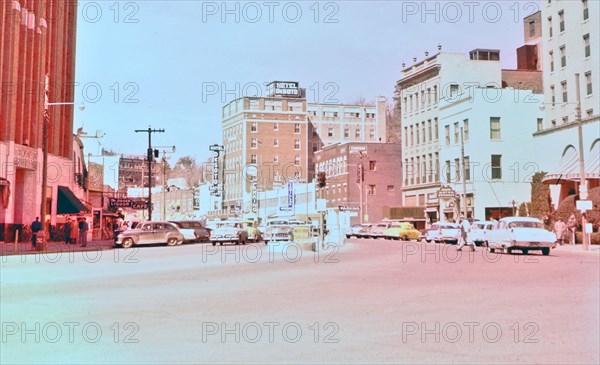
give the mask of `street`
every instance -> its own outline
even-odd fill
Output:
[[[248,246],[196,244],[173,247],[152,246],[123,250],[1,257],[2,364],[132,363],[141,364],[168,363],[436,363],[598,363],[600,359],[600,306],[600,254],[554,250],[548,255],[495,255],[482,250],[457,252],[454,245],[363,239],[351,239],[340,249],[332,248],[317,255],[294,246],[253,244]]]

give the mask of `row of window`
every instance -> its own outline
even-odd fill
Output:
[[[404,142],[407,147],[411,146],[415,146],[419,144],[424,144],[430,142],[436,141],[439,139],[438,130],[438,118],[434,118],[433,123],[431,119],[427,120],[427,124],[424,120],[420,123],[417,123],[413,125],[404,127]],[[410,138],[408,137],[410,132]]]
[[[589,18],[588,0],[581,0],[581,4],[582,6],[581,8],[582,20],[586,22]],[[565,13],[563,8],[562,10],[558,11],[559,29],[561,33],[565,31],[566,27],[565,22]],[[548,28],[548,33],[550,38],[554,37],[553,36],[553,24],[552,20],[553,20],[552,16],[547,18]],[[548,0],[549,4],[552,1]]]
[[[259,128],[258,122],[252,122],[251,124],[250,131],[254,133],[258,132]],[[301,124],[299,123],[295,123],[294,126],[294,133],[297,134],[301,133]],[[275,131],[279,131],[279,123],[273,123],[273,130]]]
[[[250,161],[251,164],[257,164],[258,162],[258,156],[255,154],[251,154]],[[294,165],[296,166],[300,166],[301,164],[301,158],[299,155],[295,155],[294,158]],[[273,155],[273,163],[277,164],[280,162],[279,157],[279,155]]]
[[[331,138],[335,138],[335,130],[333,127],[329,127],[327,132],[327,136]],[[357,138],[361,138],[361,129],[359,128],[355,128],[354,131],[354,137]],[[344,138],[350,138],[350,128],[344,128],[343,133]],[[375,139],[375,130],[376,129],[372,128],[369,131],[369,138],[371,139]]]
[[[583,55],[585,59],[591,56],[590,35],[586,33],[583,37]],[[567,65],[566,49],[566,45],[562,45],[559,47],[560,65],[561,69],[566,67]],[[555,68],[554,55],[554,50],[549,51],[550,72],[554,72]]]
[[[502,178],[502,167],[501,165],[502,155],[491,155],[491,179],[498,180]],[[462,181],[462,177],[460,159],[454,159],[454,181],[458,182]],[[465,156],[464,161],[464,169],[465,181],[471,181],[470,157]],[[450,160],[445,160],[445,166],[446,182],[451,184],[452,180],[452,164]]]
[[[404,160],[404,185],[411,185],[425,183],[439,182],[439,154],[437,151],[435,154],[431,154],[419,156]]]
[[[460,131],[459,122],[455,122],[453,126],[454,128],[454,136],[453,140],[454,140],[453,144],[461,144],[460,137]],[[465,143],[469,140],[469,122],[466,118],[463,122],[463,137]],[[451,144],[450,129],[450,125],[445,125],[445,143],[447,146]],[[499,138],[499,117],[498,122],[497,129],[498,127],[498,140]],[[495,124],[493,128],[496,128]],[[496,138],[491,138],[494,139]]]
[[[339,112],[335,111],[323,111],[322,113],[322,117],[327,118],[338,118],[339,116]],[[359,118],[361,117],[361,113],[359,112],[344,112],[344,117],[347,118]],[[375,119],[376,115],[376,113],[372,112],[365,112],[365,118],[370,119]],[[311,110],[307,112],[310,116],[314,116],[316,117],[318,112],[315,110]]]
[[[438,102],[438,89],[437,85],[434,85],[433,88],[430,87],[425,90],[418,91],[410,95],[405,96],[403,99],[404,109],[403,107],[404,113],[411,112],[423,109],[432,105]]]
[[[592,78],[592,74],[590,70],[584,74],[586,87],[586,95],[588,96],[592,95],[593,91]],[[561,85],[562,103],[568,103],[568,97],[567,80],[561,81]],[[551,103],[554,104],[556,103],[556,98],[555,85],[550,85],[550,91]]]

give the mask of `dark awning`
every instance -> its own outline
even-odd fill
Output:
[[[88,210],[69,188],[62,186],[58,186],[57,214],[74,214],[79,213],[83,211],[87,212]]]

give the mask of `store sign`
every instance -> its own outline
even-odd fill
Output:
[[[109,207],[114,208],[122,208],[143,209],[147,209],[148,205],[146,199],[118,198],[110,198],[109,203]]]
[[[293,210],[294,206],[294,182],[292,181],[288,181],[288,207],[287,205],[288,210]]]
[[[358,212],[360,211],[360,207],[356,206],[339,206],[338,208],[340,212]]]
[[[220,151],[224,151],[224,146],[216,144],[209,146],[209,150],[213,152],[212,169],[212,184],[209,190],[212,196],[221,196],[221,189],[219,189],[219,161]]]
[[[447,186],[442,186],[438,191],[438,198],[441,199],[452,199],[456,198],[456,193],[451,187]]]
[[[16,167],[21,168],[32,170],[37,170],[37,151],[31,148],[18,145],[15,145],[14,151],[15,153],[14,159],[14,163]]]
[[[279,96],[286,96],[299,97],[300,95],[299,82],[283,82],[275,81],[274,84],[274,89],[273,94]]]
[[[258,200],[257,183],[256,179],[253,179],[251,183],[252,195],[252,204],[251,209],[252,213],[258,213]]]

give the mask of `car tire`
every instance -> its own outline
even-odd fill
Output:
[[[264,240],[265,245],[268,245],[269,241],[270,240]]]
[[[402,239],[404,241],[409,241],[408,237],[407,236],[403,236]]]
[[[167,246],[173,246],[177,245],[178,240],[176,238],[172,237],[167,240]]]
[[[542,248],[542,253],[544,256],[548,256],[550,252],[550,248]]]
[[[525,255],[527,255],[529,251],[528,249],[522,249],[522,253]]]
[[[488,247],[490,246],[488,244],[487,248],[490,253],[495,253],[495,248]]]
[[[121,247],[125,249],[132,247],[134,244],[133,239],[129,238],[127,238],[122,241]]]
[[[212,242],[212,245],[215,246],[216,246],[216,242]]]

